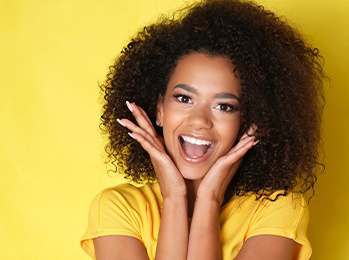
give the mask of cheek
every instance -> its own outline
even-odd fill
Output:
[[[163,133],[165,141],[166,146],[169,147],[176,143],[175,136],[175,132],[179,125],[181,124],[182,118],[180,115],[180,113],[174,113],[173,111],[169,110],[167,110],[172,112],[167,112],[166,109],[164,114],[163,121]]]
[[[225,150],[230,150],[232,146],[236,143],[240,129],[240,120],[238,119],[234,119],[236,120],[227,120],[219,125],[219,129],[218,130],[220,134],[221,139],[224,144]]]
[[[185,113],[181,110],[176,107],[173,103],[168,101],[165,105],[164,108],[163,118],[164,130],[167,129],[168,129],[169,132],[174,131],[183,121],[185,117]]]

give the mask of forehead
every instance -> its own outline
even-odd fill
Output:
[[[182,57],[178,62],[170,78],[168,85],[168,90],[174,89],[177,84],[184,84],[189,85],[197,89],[199,93],[204,91],[208,93],[225,92],[230,92],[236,95],[240,96],[240,81],[234,73],[235,66],[228,58],[221,56],[209,56],[203,53],[192,53]]]

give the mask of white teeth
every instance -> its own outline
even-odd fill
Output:
[[[190,137],[181,135],[183,136],[180,137],[182,137],[184,141],[194,144],[199,145],[208,145],[212,144],[212,141],[203,140],[197,139]]]

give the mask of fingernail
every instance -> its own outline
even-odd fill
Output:
[[[125,127],[127,126],[119,119],[117,119],[117,122],[121,125]]]
[[[133,109],[130,103],[128,102],[130,101],[126,101],[126,104],[128,108],[132,113],[133,111]]]
[[[258,140],[254,142],[253,145],[254,146],[259,143],[259,140]]]
[[[128,135],[132,137],[134,139],[136,139],[133,135],[132,133],[128,132]]]

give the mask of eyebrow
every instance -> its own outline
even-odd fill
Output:
[[[240,103],[240,99],[235,95],[231,93],[225,92],[221,92],[216,94],[215,94],[214,98],[229,99],[235,99],[239,101]],[[198,93],[197,89],[189,85],[185,84],[177,84],[173,89],[180,88],[194,94],[196,94]]]

